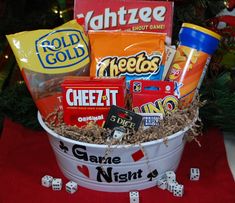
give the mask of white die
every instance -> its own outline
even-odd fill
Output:
[[[112,132],[112,138],[118,140],[120,140],[121,141],[126,132],[126,129],[125,129],[121,127],[117,127],[113,129],[115,130]]]
[[[165,173],[167,181],[168,182],[172,181],[176,181],[176,173],[175,175],[174,171],[166,171]]]
[[[63,189],[62,188],[62,179],[58,178],[54,178],[52,181],[52,189],[56,191],[59,190]]]
[[[184,186],[180,184],[179,184],[175,186],[174,185],[173,195],[178,197],[182,197],[184,193]]]
[[[190,168],[190,180],[194,181],[198,181],[200,177],[200,169],[198,168]]]
[[[117,130],[116,129],[113,133],[113,138],[117,140],[122,140],[123,136],[124,136],[124,132]]]
[[[130,203],[139,203],[139,192],[137,191],[131,191],[130,193],[129,191]]]
[[[68,181],[70,182],[66,183],[66,191],[71,194],[75,193],[77,191],[77,187],[78,187],[77,183],[73,181]]]
[[[166,178],[162,177],[158,180],[157,179],[157,184],[158,188],[162,189],[163,190],[167,189],[167,182]]]
[[[53,177],[48,175],[46,175],[41,178],[41,182],[42,186],[47,187],[51,187],[52,183]]]
[[[170,181],[168,182],[167,183],[167,189],[168,191],[173,192],[176,185],[177,187],[178,183],[175,181]]]

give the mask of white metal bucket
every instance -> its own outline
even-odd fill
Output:
[[[41,125],[48,134],[50,143],[56,156],[57,162],[62,172],[67,178],[76,182],[81,186],[91,189],[100,191],[117,192],[125,192],[133,190],[140,190],[152,187],[156,185],[156,180],[165,172],[169,170],[176,170],[180,161],[182,153],[184,148],[185,142],[183,138],[185,133],[188,129],[188,127],[172,135],[167,138],[167,144],[163,143],[163,139],[142,143],[141,146],[137,145],[121,145],[111,146],[111,150],[106,157],[105,161],[102,162],[102,158],[104,157],[108,147],[107,145],[90,144],[69,139],[59,135],[47,127],[43,121],[39,112],[38,115],[38,120]]]

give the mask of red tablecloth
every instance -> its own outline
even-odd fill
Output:
[[[50,188],[46,188],[41,186],[40,182],[43,175],[48,174],[54,177],[61,177],[64,183],[68,181],[62,174],[57,166],[54,154],[49,144],[47,136],[45,132],[35,132],[11,121],[6,119],[4,125],[3,133],[0,139],[0,203],[13,203],[17,202],[32,203],[63,203],[67,202],[76,203],[80,202],[85,203],[121,203],[129,203],[129,193],[107,193],[94,191],[79,187],[78,192],[72,195],[68,194],[64,189],[61,191],[54,191]],[[200,149],[195,142],[187,143],[179,168],[177,171],[177,181],[185,185],[185,193],[183,197],[175,197],[167,191],[164,191],[156,187],[140,191],[140,203],[166,203],[170,202],[193,203],[235,203],[235,183],[228,165],[222,134],[216,129],[211,129],[203,135],[200,139],[202,146]],[[188,179],[190,167],[199,167],[201,171],[201,179],[197,182],[192,182]]]

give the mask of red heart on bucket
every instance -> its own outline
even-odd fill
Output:
[[[87,177],[89,178],[89,170],[87,166],[85,165],[79,166],[78,164],[77,168],[79,171]]]

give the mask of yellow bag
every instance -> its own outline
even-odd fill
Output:
[[[88,39],[84,32],[83,28],[76,20],[72,20],[59,27],[51,30],[47,29],[16,33],[17,34],[7,35],[7,38],[13,51],[22,74],[29,90],[42,116],[45,117],[56,109],[58,108],[62,108],[61,99],[61,90],[60,85],[64,76],[73,75],[89,75],[89,62],[90,62],[88,46]]]

